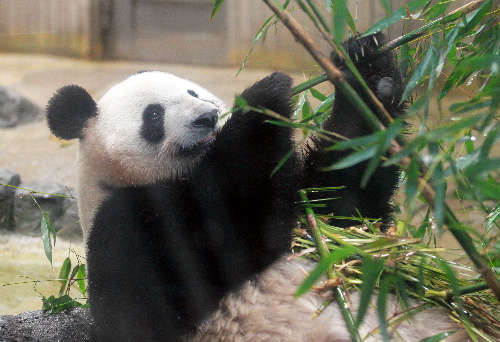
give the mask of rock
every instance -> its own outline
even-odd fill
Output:
[[[44,341],[80,341],[85,342],[90,341],[90,332],[93,322],[88,309],[84,308],[75,308],[73,309],[64,311],[58,314],[51,314],[40,311],[27,312],[12,316],[0,316],[0,342],[8,341],[11,342],[17,341],[21,342]]]
[[[42,119],[43,113],[41,108],[12,89],[6,87],[0,86],[0,127],[4,128],[17,126],[17,125]]]
[[[73,196],[75,192],[70,188],[58,184],[36,183],[22,184],[15,194],[14,216],[16,233],[34,236],[40,236],[40,225],[42,217],[42,212],[47,213],[50,221],[54,226],[59,236],[67,237],[76,235],[81,237],[81,230],[78,219],[78,211],[76,201]],[[31,192],[25,189],[36,191],[37,192]]]
[[[0,229],[13,230],[14,228],[14,201],[16,189],[1,184],[6,184],[14,186],[18,186],[20,183],[20,176],[16,173],[7,169],[0,169]]]

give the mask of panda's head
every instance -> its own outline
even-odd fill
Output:
[[[164,72],[141,72],[114,86],[96,103],[84,88],[73,85],[61,88],[48,103],[47,114],[50,129],[57,136],[64,139],[80,138],[80,160],[84,159],[84,163],[100,170],[100,179],[112,185],[137,185],[153,183],[162,179],[184,175],[204,154],[209,147],[222,123],[220,119],[227,110],[222,101],[206,90],[194,83]]]

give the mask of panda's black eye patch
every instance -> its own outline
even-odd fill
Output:
[[[162,105],[158,104],[150,104],[143,110],[142,120],[141,135],[147,142],[151,143],[156,144],[162,141],[165,135],[164,122],[164,117],[165,111]]]
[[[188,94],[194,97],[199,98],[198,94],[194,91],[190,89],[187,91]]]

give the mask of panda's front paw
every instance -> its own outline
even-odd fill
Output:
[[[244,91],[241,95],[247,102],[250,106],[267,108],[286,117],[290,117],[292,112],[291,107],[291,92],[292,80],[290,76],[280,72],[274,72],[272,74],[257,82],[249,88]]]
[[[383,102],[386,107],[390,106],[392,111],[397,112],[401,109],[398,105],[404,88],[399,69],[396,63],[392,51],[381,52],[380,48],[385,43],[386,39],[381,32],[364,37],[354,37],[347,40],[343,43],[344,48],[360,73],[369,86],[375,93],[378,98]],[[360,86],[353,75],[339,56],[332,55],[332,60],[343,72],[347,81],[357,89],[359,90]]]

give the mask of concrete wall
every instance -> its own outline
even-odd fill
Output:
[[[93,55],[99,55],[99,51],[93,51],[94,48],[99,48],[94,42],[95,37],[92,26],[95,0],[0,0],[0,50],[27,52],[40,52],[89,57]]]
[[[249,51],[254,35],[262,24],[272,13],[260,0],[226,0],[214,21],[209,20],[213,0],[0,0],[0,50],[52,53],[95,58],[99,57],[167,62],[218,65],[239,65]],[[278,24],[269,30],[266,43],[257,45],[249,62],[251,66],[297,69],[311,64],[310,58],[282,25]],[[386,14],[378,0],[350,0],[349,6],[361,32],[372,25]],[[292,13],[326,50],[328,45],[321,40],[311,23],[299,9]],[[403,28],[400,24],[393,27],[389,33],[394,37],[401,34]],[[407,0],[392,0],[393,9],[406,4]],[[453,4],[454,8],[468,0],[458,0]],[[316,3],[322,5],[326,2],[322,0]],[[292,0],[292,7],[296,7],[296,2]]]

